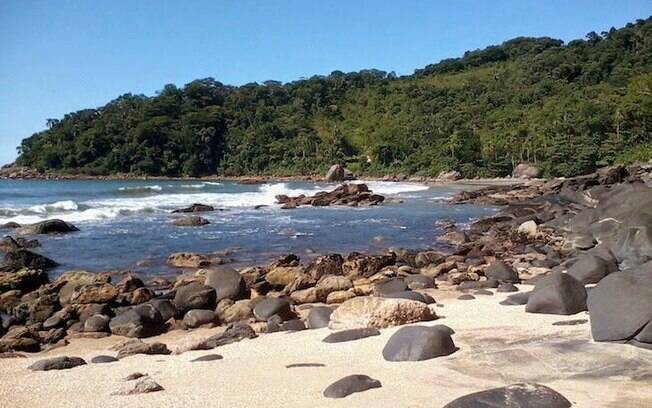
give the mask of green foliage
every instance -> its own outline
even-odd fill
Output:
[[[548,38],[518,38],[485,49],[467,52],[463,57],[441,61],[403,77],[377,70],[344,73],[339,71],[285,84],[275,81],[232,88],[210,78],[193,81],[182,88],[167,84],[155,97],[124,95],[98,109],[81,110],[47,122],[48,129],[24,139],[19,149],[19,164],[43,169],[100,174],[126,172],[168,176],[220,174],[227,175],[291,175],[321,173],[332,163],[343,163],[359,174],[375,175],[398,173],[433,176],[444,170],[458,169],[466,176],[504,176],[519,162],[537,163],[548,175],[575,175],[593,170],[596,166],[621,162],[652,160],[652,18],[599,34],[592,32],[584,39],[568,43]]]

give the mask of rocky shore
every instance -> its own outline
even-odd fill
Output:
[[[39,358],[27,367],[11,366],[12,372],[70,369],[107,361],[119,366],[135,355],[180,355],[224,347],[234,359],[246,344],[264,343],[269,354],[288,345],[313,350],[313,336],[296,332],[319,332],[325,343],[373,342],[375,353],[364,357],[383,362],[382,369],[364,365],[374,373],[349,372],[321,388],[323,400],[346,398],[365,403],[358,395],[373,395],[398,384],[405,385],[405,379],[387,375],[387,364],[402,362],[409,371],[416,361],[446,361],[446,372],[461,392],[438,404],[450,407],[531,406],[568,407],[585,397],[568,385],[594,376],[589,385],[612,387],[609,376],[628,376],[632,382],[625,399],[597,406],[638,406],[637,392],[644,398],[652,398],[637,387],[652,376],[645,366],[652,348],[652,194],[650,166],[609,167],[587,176],[509,186],[493,186],[455,196],[453,203],[480,203],[504,206],[500,214],[477,221],[464,231],[448,220],[435,220],[447,232],[440,239],[450,245],[450,251],[389,248],[378,254],[325,254],[306,262],[291,253],[266,265],[235,269],[228,266],[226,259],[191,253],[171,254],[167,263],[181,269],[176,280],[145,280],[135,275],[68,271],[51,280],[46,271],[57,263],[32,251],[37,234],[75,233],[75,226],[55,220],[30,226],[3,226],[14,238],[6,238],[0,247],[6,254],[0,273],[0,309],[2,318],[0,348],[3,357],[20,357],[39,352]],[[314,197],[280,197],[278,201],[288,206],[332,204],[345,205],[362,201],[383,202],[358,184]],[[577,377],[566,377],[550,372],[528,375],[521,362],[540,354],[557,360],[544,363],[558,367],[575,358],[573,353],[583,357],[596,352],[613,371],[606,370],[599,359],[580,367],[565,368]],[[168,390],[149,375],[119,389],[116,395],[147,393],[163,394]],[[88,360],[72,354],[78,341],[111,342],[112,350]],[[504,382],[478,381],[478,387],[468,385],[468,380],[493,365],[499,366]],[[341,359],[318,347],[323,354],[306,355],[302,365]],[[475,351],[498,353],[483,366],[472,360],[480,358]],[[412,397],[404,388],[398,397],[403,406],[411,406]],[[227,357],[200,357],[227,365]],[[165,336],[177,336],[176,348],[165,342]],[[283,339],[271,334],[279,332],[296,333]],[[635,353],[638,364],[621,355]],[[509,365],[522,368],[520,374],[510,370]],[[524,341],[522,348],[506,347]],[[481,317],[481,323],[472,319],[474,313]],[[538,328],[529,334],[527,327]]]

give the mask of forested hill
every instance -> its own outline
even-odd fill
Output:
[[[91,174],[134,173],[153,175],[294,175],[320,172],[333,163],[344,163],[356,173],[372,175],[398,173],[432,176],[443,170],[457,169],[466,176],[506,176],[519,161],[537,163],[547,175],[572,175],[587,172],[600,165],[652,159],[652,17],[608,32],[588,34],[585,39],[565,43],[551,38],[518,38],[420,69],[405,77],[372,69],[353,73],[335,72],[285,84],[273,81],[236,87],[224,85],[210,78],[193,81],[182,88],[167,84],[155,97],[126,94],[101,107],[71,113],[58,120],[48,119],[48,129],[22,140],[18,164],[34,168]]]

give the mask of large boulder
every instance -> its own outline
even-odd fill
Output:
[[[381,387],[381,382],[366,375],[349,375],[331,384],[324,390],[323,395],[328,398],[343,398],[351,394]]]
[[[636,268],[610,274],[604,278],[590,291],[587,303],[590,317],[593,338],[597,341],[624,341],[632,338],[639,333],[644,333],[639,337],[645,342],[645,329],[652,320],[652,261]]]
[[[19,234],[26,235],[49,234],[67,233],[72,232],[79,231],[79,229],[73,225],[59,219],[50,219],[52,220],[47,220],[33,224],[21,227],[18,231]]]
[[[284,320],[288,320],[294,317],[290,308],[290,304],[286,298],[265,298],[257,303],[253,309],[253,313],[256,318],[261,321],[266,321],[276,314]]]
[[[327,172],[326,176],[326,180],[332,182],[340,182],[345,180],[345,168],[338,164],[336,164],[331,166]]]
[[[178,311],[182,313],[192,309],[205,309],[214,310],[217,303],[216,300],[216,292],[214,288],[197,282],[192,282],[177,289],[174,297],[173,302]]]
[[[315,258],[306,268],[306,271],[313,279],[318,280],[326,275],[341,275],[342,271],[343,257],[339,254],[329,254],[327,255]]]
[[[523,178],[527,179],[538,178],[540,175],[540,169],[534,166],[529,164],[521,163],[514,168],[512,173],[512,177],[517,178]]]
[[[211,310],[199,309],[188,310],[183,319],[183,324],[188,328],[196,328],[208,324],[217,322],[217,317],[215,313]]]
[[[485,274],[488,279],[493,279],[497,281],[502,282],[519,283],[520,279],[518,273],[514,268],[502,261],[495,261],[489,265],[489,267],[485,270]]]
[[[56,262],[49,258],[31,251],[24,249],[16,249],[5,254],[5,264],[0,267],[0,269],[12,271],[16,271],[24,268],[42,270],[49,270],[59,265]]]
[[[412,300],[400,299],[392,299],[377,297],[364,296],[350,299],[341,304],[332,314],[329,325],[330,328],[336,330],[371,327],[379,328],[383,328],[423,321],[431,320],[436,317],[426,304]]]
[[[28,292],[37,288],[49,282],[47,272],[40,270],[23,269],[13,272],[4,272],[0,271],[0,293],[4,293],[13,290],[18,290]]]
[[[432,327],[420,326],[416,326],[404,327],[395,332],[389,339],[382,352],[384,359],[390,361],[419,361],[452,354],[458,350],[450,336],[455,332],[445,325],[437,325]]]
[[[569,315],[578,313],[587,309],[586,303],[587,295],[586,289],[577,279],[567,274],[560,272],[556,272],[539,279],[528,299],[525,312],[550,314]]]
[[[593,284],[598,282],[610,273],[616,271],[617,267],[615,264],[595,255],[585,255],[576,261],[567,271],[567,273],[575,278],[583,284]]]
[[[215,270],[210,270],[206,272],[205,285],[209,286],[215,289],[217,303],[223,299],[230,299],[235,300],[243,297],[246,291],[246,285],[244,280],[240,274],[235,269],[227,267],[223,267]]]
[[[207,267],[213,263],[210,257],[202,254],[191,253],[185,252],[171,254],[166,261],[168,265],[179,268],[200,268]]]
[[[71,304],[105,303],[113,301],[118,295],[117,289],[109,283],[93,283],[79,286],[75,288],[70,295],[69,302]]]
[[[379,255],[364,255],[353,251],[345,260],[342,266],[343,273],[348,276],[358,277],[356,276],[369,277],[377,273],[383,268],[394,264],[396,260],[396,255],[395,253]]]
[[[224,332],[212,336],[201,342],[201,344],[197,347],[200,349],[210,349],[238,342],[244,339],[253,339],[257,337],[257,335],[251,326],[244,323],[235,323],[229,325]]]
[[[149,304],[143,304],[131,308],[111,319],[109,327],[112,334],[128,337],[140,338],[149,337],[161,334],[165,331],[165,325],[161,315],[153,305]]]
[[[327,327],[329,323],[331,314],[334,312],[330,307],[320,306],[311,309],[309,313],[307,319],[307,326],[312,329],[317,329]]]
[[[118,353],[116,358],[121,359],[133,355],[141,354],[150,355],[168,355],[172,353],[165,344],[160,342],[146,343],[140,340],[131,340],[124,343],[116,345],[114,348]]]
[[[494,408],[498,407],[513,408],[569,408],[572,404],[562,395],[550,388],[539,384],[529,383],[519,383],[474,393],[463,396],[445,405],[444,408]]]

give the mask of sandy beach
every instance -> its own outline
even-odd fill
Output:
[[[327,344],[321,341],[331,330],[325,329],[274,333],[207,351],[191,351],[175,355],[135,355],[110,364],[90,364],[67,370],[34,373],[26,368],[36,360],[54,356],[78,356],[88,360],[99,354],[116,354],[107,348],[126,339],[115,335],[102,339],[73,339],[68,346],[22,358],[0,360],[0,407],[79,407],[82,400],[84,407],[218,407],[279,407],[439,407],[464,394],[519,382],[537,382],[553,388],[565,396],[577,407],[645,408],[652,399],[652,355],[650,351],[625,345],[592,342],[589,324],[557,326],[551,323],[589,318],[584,312],[571,316],[546,315],[525,313],[524,306],[503,306],[498,304],[507,294],[496,293],[492,296],[477,295],[475,300],[456,300],[458,292],[429,290],[441,306],[436,307],[439,319],[422,325],[446,324],[455,330],[454,340],[459,350],[452,355],[419,362],[389,362],[382,359],[381,350],[396,328],[384,329],[381,335],[347,343]],[[337,400],[324,398],[321,393],[331,383],[349,374],[365,374],[381,381],[382,387]],[[165,391],[133,396],[115,396],[111,394],[126,384],[123,378],[134,372],[146,373],[164,387]],[[223,329],[177,330],[145,341],[163,341],[173,350],[182,348],[194,339],[203,338]],[[214,353],[223,354],[224,360],[208,362],[189,362],[198,356]],[[322,363],[323,367],[285,368],[294,363]]]

